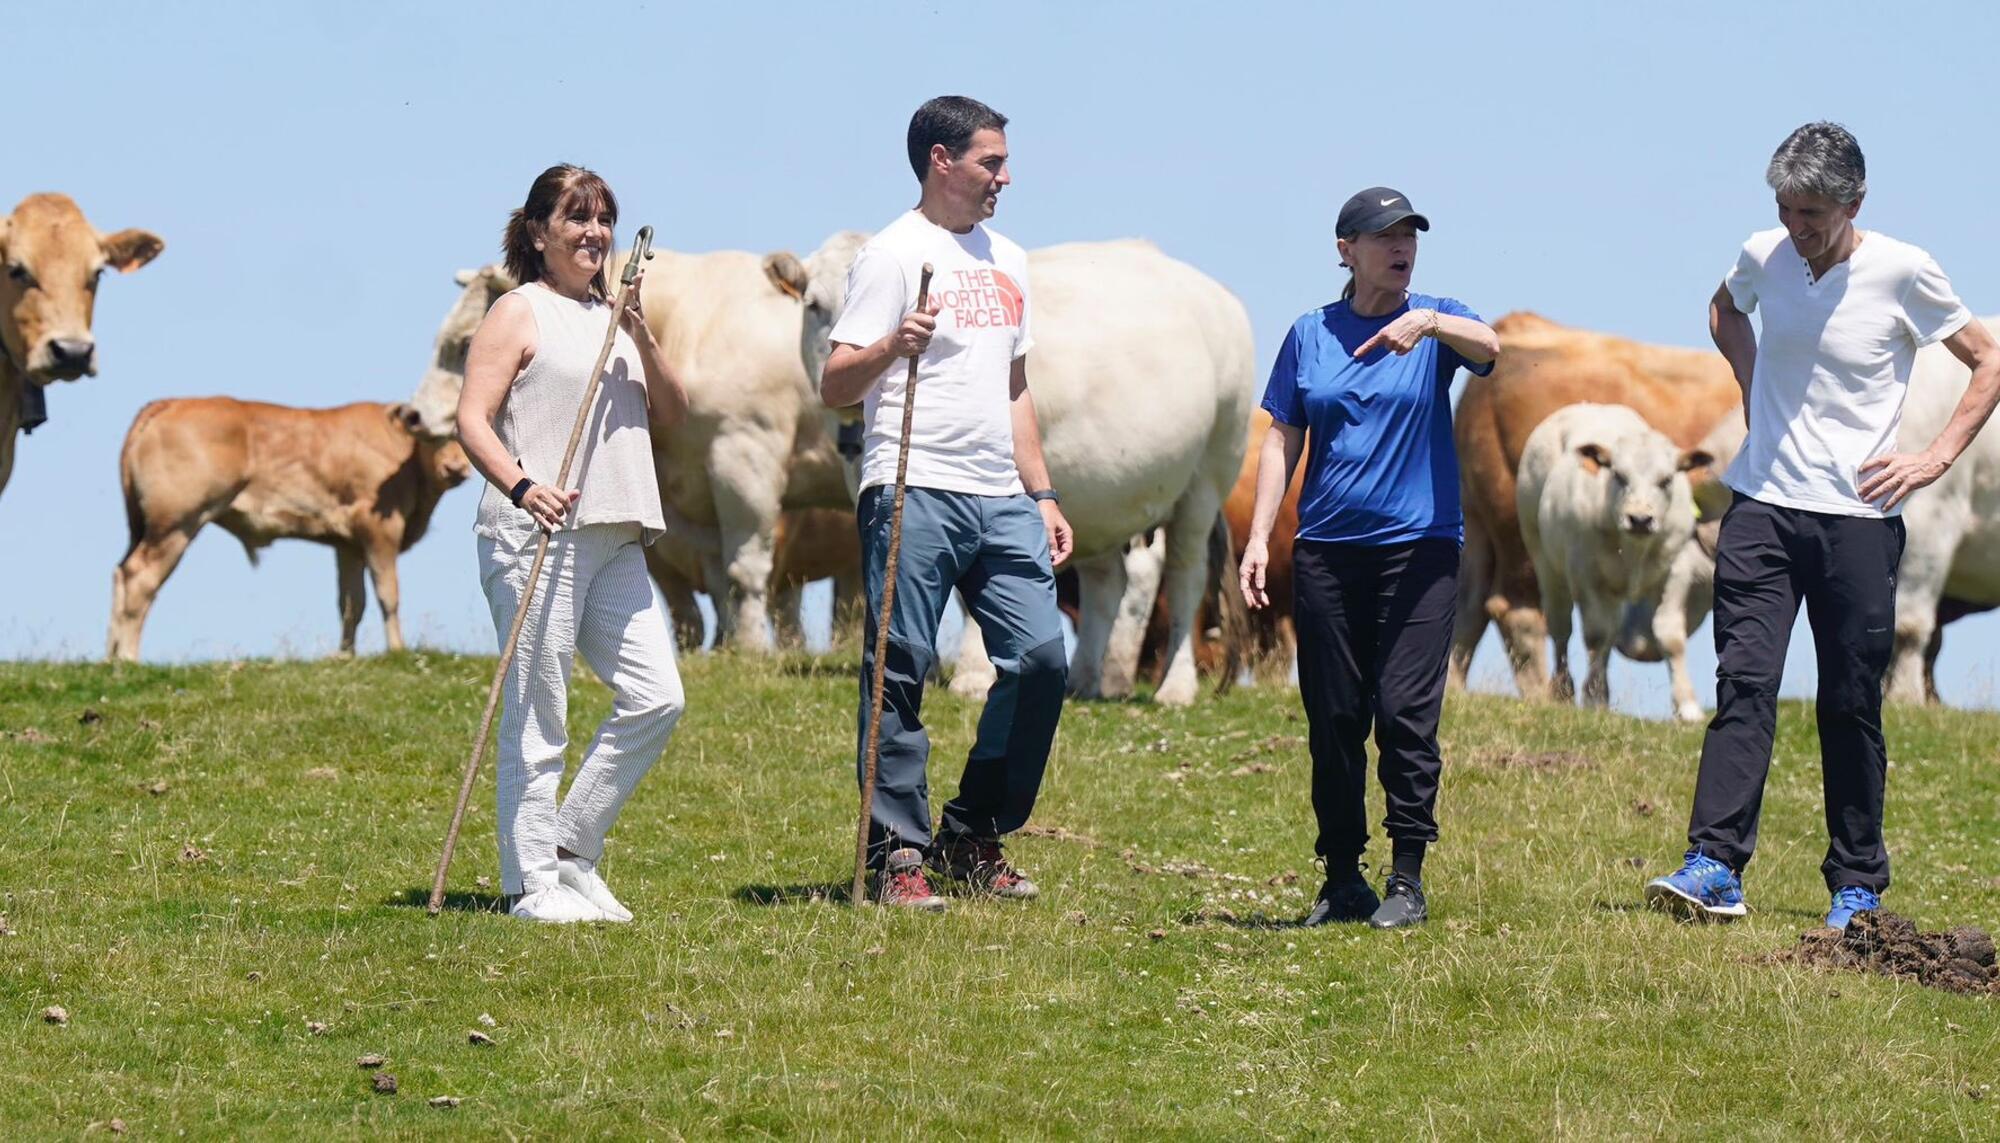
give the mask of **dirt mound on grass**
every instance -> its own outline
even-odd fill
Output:
[[[1913,980],[1925,986],[1973,995],[2000,995],[2000,968],[1996,968],[1995,940],[1983,930],[1967,926],[1939,932],[1921,932],[1912,920],[1891,912],[1869,911],[1856,914],[1845,931],[1822,929],[1802,934],[1798,947],[1775,954],[1776,960],[1872,973]]]

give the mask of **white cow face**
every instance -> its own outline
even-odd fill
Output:
[[[490,265],[474,270],[459,271],[454,280],[462,289],[461,296],[447,315],[435,340],[434,356],[408,406],[415,421],[410,428],[436,438],[452,437],[456,430],[456,409],[463,384],[466,355],[470,340],[489,309],[499,297],[517,286],[510,275],[499,265]]]
[[[844,230],[833,235],[803,262],[788,252],[773,253],[764,259],[765,272],[775,288],[802,303],[800,351],[802,363],[816,393],[831,349],[829,336],[844,307],[848,272],[868,234]],[[828,431],[836,436],[845,463],[850,493],[858,488],[861,438],[859,434],[860,408],[826,409]]]
[[[1710,463],[1712,458],[1702,450],[1677,451],[1666,437],[1656,432],[1625,433],[1607,442],[1587,442],[1576,446],[1576,454],[1585,471],[1599,474],[1603,482],[1605,526],[1636,538],[1657,536],[1670,528],[1683,536],[1693,528],[1693,504],[1686,471]]]

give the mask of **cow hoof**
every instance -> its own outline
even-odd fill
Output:
[[[1162,705],[1177,707],[1185,707],[1193,705],[1198,693],[1198,682],[1181,683],[1176,680],[1167,680],[1155,693],[1155,702]]]
[[[1675,711],[1676,720],[1685,723],[1698,723],[1704,721],[1706,717],[1706,710],[1698,703],[1690,703],[1679,706]]]

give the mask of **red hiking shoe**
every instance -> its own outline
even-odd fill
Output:
[[[887,856],[885,869],[874,872],[872,899],[878,905],[917,909],[921,911],[940,912],[947,908],[947,902],[933,892],[924,874],[922,853],[917,849],[905,847],[894,850]]]

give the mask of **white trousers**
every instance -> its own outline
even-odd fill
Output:
[[[636,785],[662,752],[685,705],[667,606],[645,567],[638,524],[598,524],[554,534],[503,691],[496,766],[498,846],[504,894],[532,893],[557,883],[557,847],[592,861],[601,857],[605,837]],[[511,627],[535,554],[537,533],[478,539],[482,584],[502,643]],[[574,655],[580,651],[588,665],[613,691],[612,711],[599,726],[565,797],[557,797],[565,767],[567,690]]]

